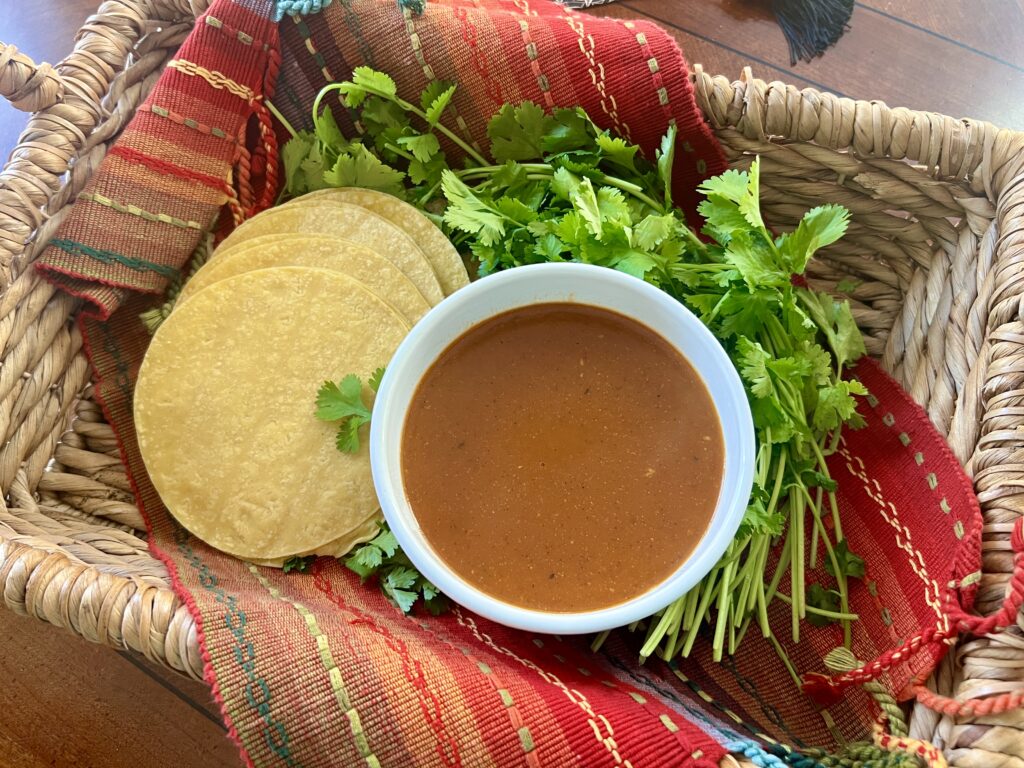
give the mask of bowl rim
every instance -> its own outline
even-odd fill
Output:
[[[695,586],[723,556],[742,520],[752,488],[755,452],[753,422],[747,397],[738,373],[721,344],[687,307],[661,290],[631,275],[606,267],[569,262],[521,266],[486,276],[450,295],[423,316],[399,346],[386,369],[374,402],[370,431],[370,457],[374,484],[384,516],[402,549],[419,571],[450,599],[484,617],[510,627],[546,634],[585,634],[623,626],[656,613]],[[633,598],[605,608],[575,612],[545,612],[514,605],[486,593],[460,578],[431,547],[417,524],[401,482],[401,441],[409,405],[423,376],[451,344],[470,328],[492,317],[523,306],[561,301],[601,307],[640,322],[686,357],[707,386],[722,428],[725,458],[719,496],[709,525],[691,553],[666,579]],[[578,281],[606,283],[618,290],[631,291],[679,319],[688,334],[693,333],[715,363],[715,380],[727,390],[715,392],[709,384],[709,366],[701,366],[649,322],[636,314],[586,298],[585,288],[560,298],[530,299],[529,283],[547,284],[559,277]],[[487,313],[469,323],[452,323],[455,332],[443,332],[438,329],[510,284],[523,284],[523,299]],[[444,335],[439,351],[419,366],[412,360],[425,340],[437,332]],[[734,411],[735,429],[727,430],[721,406],[727,402]],[[384,435],[397,421],[395,446]],[[395,400],[405,399],[401,414],[395,415]]]

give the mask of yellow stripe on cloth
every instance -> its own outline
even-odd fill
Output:
[[[250,103],[256,100],[255,92],[248,87],[240,84],[218,71],[207,69],[190,61],[179,59],[175,59],[168,62],[166,66],[189,76],[198,76],[205,80],[214,88],[220,90],[226,90]]]
[[[273,598],[291,605],[304,620],[308,631],[315,640],[322,665],[326,671],[339,708],[349,721],[354,743],[369,768],[381,768],[380,762],[371,750],[357,711],[350,700],[340,671],[333,658],[327,637],[320,628],[314,614],[303,604],[285,596],[261,574],[255,565],[247,562],[247,567],[260,584],[264,587]]]
[[[163,213],[154,213],[143,209],[131,204],[124,204],[98,193],[91,193],[83,192],[78,195],[78,200],[87,201],[110,208],[118,212],[137,216],[148,221],[159,222],[182,228],[193,229],[203,231],[204,227],[198,222],[190,220],[185,220]]]

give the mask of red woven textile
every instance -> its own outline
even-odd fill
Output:
[[[276,32],[264,3],[215,0],[93,179],[38,266],[62,288],[85,298],[92,317],[82,319],[100,399],[118,435],[152,542],[197,621],[208,680],[247,763],[262,765],[712,765],[740,738],[774,739],[799,748],[864,737],[875,713],[870,699],[855,691],[822,713],[797,688],[769,645],[750,634],[737,657],[715,665],[701,641],[692,658],[677,665],[636,664],[636,637],[616,633],[597,655],[580,639],[541,638],[495,626],[460,610],[441,618],[403,617],[372,588],[363,586],[336,561],[320,560],[311,575],[287,575],[241,562],[207,547],[176,525],[156,496],[140,460],[131,421],[132,388],[148,338],[138,318],[228,206],[236,217],[257,208],[274,186],[261,176],[273,167],[273,137],[258,131],[261,101],[276,79],[275,103],[297,127],[304,124],[315,92],[364,63],[392,72],[402,93],[416,94],[432,77],[459,82],[453,110],[466,137],[484,144],[485,119],[503,102],[531,99],[546,106],[582,104],[600,124],[615,128],[651,151],[671,119],[681,127],[676,186],[685,209],[693,211],[697,179],[724,169],[720,153],[695,108],[681,53],[658,27],[571,14],[541,0],[431,2],[422,17],[400,12],[392,0],[335,1],[323,14],[282,23],[279,79]],[[868,580],[853,592],[851,609],[860,614],[853,651],[866,661],[944,619],[980,568],[980,515],[968,481],[922,412],[872,363],[857,369],[877,400],[862,405],[870,426],[849,436],[831,468],[838,481],[846,536],[867,562]],[[823,671],[822,656],[840,642],[834,628],[824,628],[787,648],[799,671]],[[885,679],[896,692],[934,664],[944,647],[934,646],[897,664]],[[788,627],[788,613],[780,609],[778,628]]]

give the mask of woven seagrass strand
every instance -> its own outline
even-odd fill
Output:
[[[992,126],[845,99],[750,78],[735,82],[697,72],[698,99],[734,165],[743,166],[754,151],[763,155],[767,208],[775,224],[790,224],[798,212],[824,197],[845,204],[855,213],[851,238],[814,267],[813,280],[823,287],[851,274],[862,281],[853,294],[858,320],[868,335],[869,346],[923,405],[973,474],[985,515],[985,566],[978,606],[988,612],[1001,602],[1011,561],[1009,535],[1024,509],[1021,485],[1024,456],[1016,431],[1024,408],[1024,340],[1018,272],[1024,249],[1024,136]],[[33,117],[18,155],[0,177],[0,251],[8,284],[0,299],[0,429],[3,433],[0,473],[5,504],[0,509],[0,577],[6,606],[68,628],[96,642],[138,650],[155,660],[197,676],[201,668],[192,620],[170,591],[163,566],[149,555],[110,428],[89,396],[87,365],[70,317],[76,303],[55,294],[24,269],[56,227],[71,201],[188,29],[183,19],[201,8],[182,3],[107,2],[87,26],[73,55],[55,68],[65,88],[64,101]],[[911,736],[933,740],[957,766],[1011,765],[1024,751],[1024,713],[1014,712],[980,722],[960,721],[919,708],[910,722]],[[944,693],[968,697],[1004,691],[1024,681],[1024,619],[1002,635],[965,642],[947,659],[932,685]],[[159,21],[161,30],[143,37],[125,74],[117,75],[145,20]],[[928,175],[899,161],[904,157],[933,170]],[[102,119],[97,102],[107,91],[108,117]],[[73,413],[79,417],[55,448]],[[59,175],[74,161],[63,187]]]

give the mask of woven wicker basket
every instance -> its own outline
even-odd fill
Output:
[[[868,347],[922,404],[973,477],[984,514],[984,572],[978,608],[990,612],[1002,601],[1012,561],[1008,534],[1024,508],[1024,135],[984,123],[862,102],[745,76],[735,83],[696,68],[697,99],[734,166],[761,154],[765,208],[774,223],[784,225],[822,199],[842,203],[854,213],[849,235],[812,269],[812,280],[825,287],[849,275],[862,281],[851,298]],[[90,371],[75,324],[76,301],[39,280],[29,265],[55,231],[86,181],[206,5],[205,0],[107,0],[81,28],[73,54],[52,69],[0,44],[0,91],[32,116],[0,177],[0,514],[0,585],[6,607],[71,630],[95,642],[135,651],[197,679],[203,670],[193,620],[172,590],[163,564],[150,555],[112,430],[91,398]],[[912,716],[911,735],[931,740],[961,768],[1024,768],[1024,710],[958,722],[919,707]],[[938,691],[961,698],[997,693],[1024,686],[1024,613],[1015,626],[997,636],[965,642],[948,656],[933,682]]]

